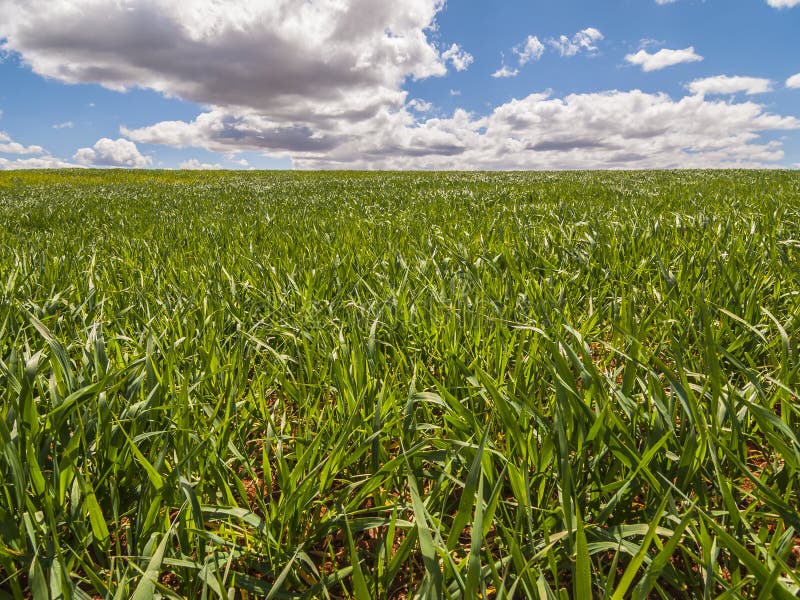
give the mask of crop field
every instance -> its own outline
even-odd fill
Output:
[[[184,173],[69,171],[0,173],[0,598],[533,598],[795,598],[800,590],[800,176],[790,172],[464,173]]]

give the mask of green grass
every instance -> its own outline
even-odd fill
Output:
[[[800,591],[800,359],[800,173],[732,172],[509,174],[221,174],[90,172],[0,173],[0,598],[323,598],[429,597],[456,598],[792,598]]]

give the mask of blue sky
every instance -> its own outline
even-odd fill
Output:
[[[0,0],[0,168],[83,166],[150,168],[321,168],[522,169],[729,167],[799,167],[800,159],[800,0],[561,0],[507,0],[495,3],[424,0],[227,1],[197,0]]]

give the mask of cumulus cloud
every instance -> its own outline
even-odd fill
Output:
[[[152,159],[141,154],[134,143],[125,139],[112,140],[108,138],[102,138],[96,142],[92,148],[80,148],[73,157],[76,162],[86,165],[95,166],[142,168],[152,164]]]
[[[523,66],[532,60],[539,60],[544,53],[545,47],[543,43],[535,36],[528,36],[525,42],[514,48],[513,51],[518,57],[520,66]]]
[[[74,168],[79,166],[46,154],[45,156],[21,159],[7,159],[0,156],[0,170],[44,169]]]
[[[643,49],[633,54],[628,54],[624,59],[629,63],[634,65],[641,66],[643,71],[648,72],[659,70],[682,63],[698,62],[703,60],[703,57],[696,53],[695,48],[690,46],[684,49],[662,49],[654,53],[650,53]]]
[[[549,38],[546,43],[559,52],[563,56],[574,56],[583,50],[590,54],[595,54],[598,50],[596,42],[603,39],[603,35],[597,29],[588,28],[570,37],[562,35],[558,38]],[[525,41],[512,48],[512,52],[517,56],[518,66],[522,67],[532,61],[537,61],[545,54],[546,46],[537,36],[529,35]],[[508,66],[505,61],[505,57],[501,52],[502,60],[501,67],[491,74],[495,78],[505,78],[516,77],[519,73],[519,69]]]
[[[195,121],[188,123],[184,121],[164,121],[148,127],[132,130],[122,126],[121,133],[135,142],[158,144],[181,148],[200,147],[219,152],[237,151],[296,152],[322,152],[333,148],[353,135],[353,123],[331,122],[326,130],[315,130],[304,123],[278,122],[252,112],[234,113],[218,109],[199,115]]]
[[[46,152],[42,147],[37,145],[25,146],[12,140],[5,132],[0,131],[0,154],[31,155],[42,154]]]
[[[203,163],[195,158],[182,162],[178,167],[183,170],[222,170],[224,167],[220,164],[213,164]]]
[[[310,146],[290,152],[294,166],[303,168],[536,169],[571,168],[646,168],[763,166],[784,159],[780,142],[761,142],[761,132],[800,129],[799,119],[770,114],[758,103],[712,101],[694,94],[676,100],[665,94],[648,94],[637,90],[572,95],[557,99],[547,94],[534,94],[499,106],[483,118],[458,109],[449,118],[431,118],[421,122],[406,110],[386,111],[372,119],[348,126],[348,135],[330,133],[330,144],[323,149]],[[189,145],[227,152],[254,148],[240,146],[240,139],[252,140],[253,119],[245,116],[231,118],[210,111],[191,122],[169,122],[127,132],[133,139],[170,145]],[[245,136],[236,129],[245,127]]]
[[[472,55],[464,50],[457,44],[453,43],[450,48],[441,54],[441,57],[444,62],[449,62],[458,71],[464,71],[471,65],[474,59]]]
[[[502,104],[483,116],[457,109],[449,117],[429,116],[403,89],[408,80],[437,76],[468,67],[473,57],[457,44],[432,42],[428,37],[445,0],[330,0],[318,2],[227,0],[146,0],[0,0],[0,37],[4,51],[15,51],[38,74],[67,82],[95,82],[115,90],[141,86],[206,106],[194,120],[162,121],[144,127],[119,129],[125,139],[104,139],[75,153],[75,160],[88,165],[148,167],[152,160],[140,153],[135,143],[206,149],[232,157],[244,150],[288,158],[299,168],[520,168],[524,169],[725,166],[769,165],[784,159],[780,141],[762,142],[761,133],[800,128],[798,119],[771,114],[759,103],[714,100],[698,93],[679,98],[633,90],[554,97],[548,94],[534,94]],[[603,34],[589,27],[576,34],[538,43],[563,56],[598,53]],[[541,49],[528,38],[515,54],[520,63],[534,60]],[[511,76],[519,71],[504,65],[494,76]]]
[[[786,87],[794,89],[800,89],[800,73],[795,75],[788,78],[786,82]]]
[[[604,36],[599,30],[590,27],[579,32],[570,37],[562,35],[558,38],[551,38],[546,41],[563,56],[569,57],[574,56],[581,52],[585,52],[591,54],[596,54],[598,51],[597,42],[603,40]]]
[[[711,77],[695,80],[688,84],[687,88],[691,93],[701,95],[727,95],[739,93],[744,93],[748,95],[753,95],[767,93],[772,91],[772,81],[768,79],[751,77],[733,76],[723,76]]]
[[[15,141],[6,133],[0,130],[0,154],[23,156],[29,156],[26,158],[8,158],[0,156],[0,170],[27,169],[60,168],[75,167],[75,165],[52,156],[46,149],[41,146],[35,145],[26,146]],[[2,116],[2,111],[0,111],[0,116]]]
[[[416,98],[409,101],[408,106],[412,109],[417,112],[423,113],[427,113],[433,110],[433,103]]]
[[[503,64],[499,69],[492,73],[492,78],[508,78],[517,76],[519,73],[518,69],[508,67],[507,65]]]
[[[322,2],[219,0],[150,0],[146,2],[95,0],[0,0],[0,38],[5,37],[4,50],[17,52],[35,73],[69,83],[95,82],[115,90],[142,87],[203,104],[256,111],[274,120],[318,122],[329,120],[357,121],[374,115],[385,106],[401,107],[405,102],[404,80],[445,75],[449,64],[461,71],[470,65],[473,57],[454,43],[442,53],[427,37],[444,0],[342,0]]]

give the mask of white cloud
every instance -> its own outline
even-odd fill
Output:
[[[450,93],[450,96],[461,96],[461,90],[453,89],[451,89],[449,93]]]
[[[686,86],[691,93],[701,95],[727,95],[739,93],[744,93],[748,95],[753,95],[772,92],[772,81],[768,79],[751,77],[733,76],[724,76],[724,75],[695,80]]]
[[[587,28],[570,37],[562,35],[557,39],[553,38],[547,39],[547,44],[554,48],[563,56],[574,56],[583,50],[591,55],[597,52],[596,42],[603,39],[603,35],[597,29]],[[512,52],[517,56],[518,66],[522,67],[532,61],[537,61],[545,54],[546,46],[537,36],[529,35],[525,41],[512,48]],[[501,52],[502,60],[501,67],[491,75],[495,78],[505,78],[516,77],[519,73],[519,69],[510,67],[505,63],[505,56]]]
[[[675,3],[678,0],[656,0],[656,3],[660,5],[663,5]]]
[[[179,166],[180,169],[185,170],[221,170],[225,167],[219,164],[214,164],[202,163],[196,158],[181,163]],[[245,165],[246,167],[246,160]]]
[[[152,159],[141,154],[133,142],[123,139],[112,140],[108,138],[102,138],[96,142],[92,148],[80,148],[73,157],[77,162],[85,165],[119,167],[142,168],[152,164]]]
[[[499,69],[490,75],[494,78],[507,78],[514,77],[518,75],[519,71],[518,69],[510,69],[507,65],[503,64],[500,69]]]
[[[794,89],[800,89],[800,73],[790,77],[786,81],[786,87]]]
[[[474,59],[472,55],[464,50],[457,44],[453,43],[450,48],[441,54],[441,57],[444,62],[450,62],[457,71],[464,71],[471,65]]]
[[[696,53],[694,47],[687,47],[689,48],[675,50],[669,49],[662,49],[654,53],[650,53],[643,49],[634,54],[628,54],[624,59],[631,64],[641,66],[643,71],[648,72],[662,69],[682,63],[698,62],[703,60],[703,57]]]
[[[18,52],[37,74],[70,83],[95,82],[115,90],[144,87],[201,104],[255,111],[275,121],[317,123],[328,121],[358,121],[373,116],[386,106],[400,108],[406,101],[402,85],[408,77],[419,79],[447,74],[446,61],[456,69],[465,69],[473,59],[455,43],[442,53],[427,39],[436,15],[442,8],[445,0],[341,0],[320,2],[228,0],[149,0],[145,2],[96,0],[0,0],[0,26],[7,50]]]
[[[528,36],[525,42],[514,48],[513,51],[518,57],[520,66],[527,64],[530,60],[539,60],[545,51],[545,45],[535,36]]]
[[[323,152],[340,144],[353,135],[355,123],[332,121],[327,124],[320,124],[316,130],[303,123],[279,122],[249,111],[237,112],[220,109],[215,109],[198,116],[191,124],[183,121],[164,121],[149,127],[131,130],[123,126],[120,133],[136,142],[162,144],[180,148],[191,147],[202,147],[211,151],[224,152],[247,150],[273,152]]]
[[[556,99],[547,94],[536,94],[498,106],[489,116],[477,117],[459,109],[450,118],[431,118],[420,122],[406,110],[384,112],[369,120],[347,126],[349,135],[329,134],[330,147],[297,149],[287,152],[298,168],[477,169],[642,168],[761,166],[784,160],[780,142],[761,142],[761,132],[800,129],[799,119],[770,114],[758,103],[713,101],[692,94],[675,101],[666,94],[649,94],[636,90],[574,95]],[[220,151],[251,150],[259,144],[252,142],[257,121],[243,115],[235,118],[211,112],[200,116],[192,123],[169,122],[127,132],[133,139],[170,145],[190,145]]]
[[[412,109],[417,112],[424,113],[430,112],[433,108],[433,103],[416,98],[409,101],[408,106]]]
[[[18,52],[37,74],[68,82],[96,82],[113,89],[148,88],[208,107],[192,121],[166,121],[135,129],[121,128],[122,140],[103,139],[77,152],[74,159],[90,165],[148,166],[152,161],[137,150],[135,142],[207,149],[229,155],[245,151],[289,158],[299,168],[620,168],[764,165],[784,160],[780,142],[762,142],[761,133],[800,128],[799,120],[768,113],[755,102],[714,101],[696,93],[679,99],[633,90],[555,97],[537,93],[500,105],[483,117],[458,109],[449,118],[428,117],[414,109],[404,88],[406,80],[446,75],[448,67],[466,68],[472,57],[456,44],[437,46],[427,39],[445,0],[328,0],[321,2],[226,0],[146,0],[0,0],[0,36],[6,37],[5,49]],[[590,27],[574,35],[544,41],[563,56],[597,53],[602,34]],[[504,64],[494,76],[516,74]]]
[[[25,146],[12,140],[7,133],[0,131],[0,154],[13,155],[35,155],[28,158],[17,158],[11,159],[0,156],[0,170],[26,169],[59,168],[72,167],[76,166],[60,159],[51,156],[47,150],[40,146],[36,145]],[[2,116],[2,111],[0,111],[0,116]]]
[[[79,166],[48,155],[32,158],[9,160],[0,156],[0,170],[42,169],[75,168]]]
[[[71,129],[74,127],[74,123],[70,121],[66,121],[66,122],[55,124],[51,127],[54,129]]]
[[[12,140],[6,133],[0,131],[0,154],[29,155],[43,154],[46,151],[42,147],[37,145],[25,146]]]
[[[562,55],[570,57],[576,55],[580,52],[586,52],[590,54],[594,54],[598,52],[597,42],[604,39],[603,34],[598,30],[594,28],[587,28],[569,37],[562,34],[558,39],[552,38],[546,41]]]
[[[639,48],[642,49],[658,46],[662,46],[664,42],[657,39],[649,38],[642,38],[639,43]]]

